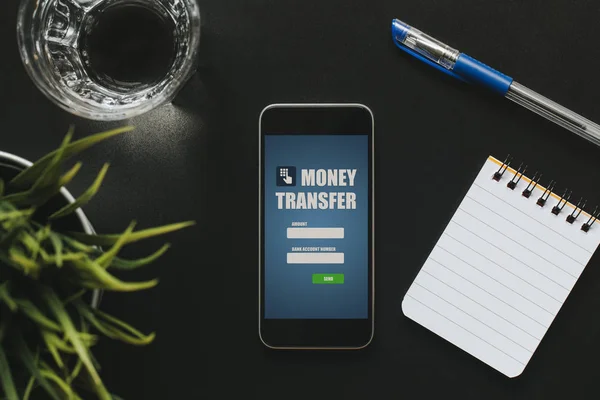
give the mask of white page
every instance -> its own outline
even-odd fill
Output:
[[[559,203],[560,197],[552,192],[543,208],[535,203],[546,192],[544,187],[538,185],[528,199],[521,194],[531,181],[524,176],[513,191],[506,184],[515,178],[516,171],[509,168],[498,182],[491,178],[503,163],[490,156],[475,181],[405,296],[402,306],[405,315],[509,377],[515,377],[521,374],[600,243],[600,220],[586,233],[580,228],[591,216],[583,211],[572,225],[565,220],[577,208],[568,202],[559,216],[552,214],[552,208]]]

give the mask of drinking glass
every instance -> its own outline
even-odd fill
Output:
[[[200,32],[200,14],[196,0],[21,0],[18,15],[17,33],[20,54],[28,74],[39,89],[56,104],[71,113],[93,120],[120,120],[137,116],[173,100],[178,91],[195,71]]]

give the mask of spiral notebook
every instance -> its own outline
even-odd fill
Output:
[[[536,173],[531,179],[524,176],[526,167],[510,168],[508,160],[504,162],[489,157],[405,296],[401,307],[406,316],[509,377],[515,377],[521,374],[600,243],[600,223],[596,223],[597,209],[591,215],[583,211],[585,201],[570,203],[571,191],[554,193],[555,181],[544,187],[539,184],[541,176]]]

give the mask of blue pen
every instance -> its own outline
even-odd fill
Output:
[[[392,23],[392,31],[394,43],[402,50],[445,73],[463,81],[480,85],[496,93],[505,97],[563,127],[600,146],[600,126],[589,120],[516,82],[512,78],[493,69],[471,57],[396,19]]]

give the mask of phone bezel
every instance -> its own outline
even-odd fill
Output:
[[[375,290],[374,286],[375,272],[374,254],[375,250],[374,213],[374,119],[372,111],[366,106],[361,104],[273,104],[263,110],[259,119],[259,337],[266,347],[278,349],[360,349],[369,345],[374,335],[374,302]],[[264,136],[268,134],[273,135],[318,135],[323,134],[334,135],[365,134],[369,134],[369,199],[370,203],[369,212],[369,314],[367,319],[264,319],[264,286],[263,282],[264,270],[264,236],[263,232],[264,198],[263,178],[264,174]]]

